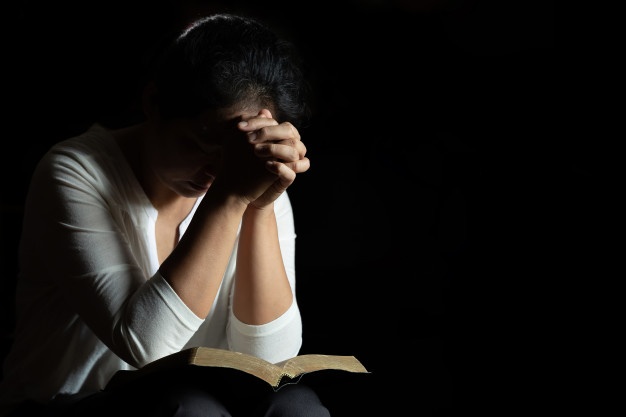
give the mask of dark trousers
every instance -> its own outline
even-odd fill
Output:
[[[191,367],[180,370],[163,372],[139,379],[121,387],[111,390],[105,390],[79,399],[75,398],[58,399],[49,404],[26,403],[9,417],[142,417],[328,417],[330,413],[312,388],[302,383],[286,385],[277,390],[272,389],[269,385],[245,374],[236,371],[214,370],[209,373],[197,367]]]

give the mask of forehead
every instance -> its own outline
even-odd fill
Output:
[[[243,120],[247,120],[257,115],[262,108],[261,106],[234,106],[232,107],[214,110],[208,110],[199,115],[196,121],[201,131],[205,131],[220,127],[221,126],[231,126]]]
[[[186,124],[186,129],[192,138],[202,146],[209,144],[219,144],[228,136],[233,134],[237,130],[236,125],[240,121],[250,119],[258,114],[262,107],[239,106],[237,107],[232,107],[215,110],[207,110],[196,117],[192,119],[187,119]]]
[[[214,112],[217,118],[226,121],[237,121],[246,120],[253,117],[258,114],[262,107],[260,106],[247,106],[245,107],[233,107],[224,109],[220,109]]]

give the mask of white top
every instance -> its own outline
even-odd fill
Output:
[[[4,378],[0,384],[0,416],[5,414],[12,404],[27,398],[45,402],[60,394],[90,393],[102,389],[117,370],[134,368],[115,354],[109,347],[134,360],[140,366],[187,347],[203,345],[250,353],[275,363],[298,354],[302,343],[302,321],[295,297],[295,233],[292,206],[286,193],[276,200],[275,207],[281,249],[294,297],[293,305],[280,317],[264,325],[247,325],[236,319],[232,312],[231,301],[236,263],[236,244],[212,310],[206,319],[200,319],[186,306],[159,273],[155,233],[156,211],[143,191],[113,138],[104,128],[96,124],[85,133],[57,144],[42,158],[34,173],[25,206],[25,219],[20,245],[16,339],[4,363]],[[179,228],[183,235],[200,200]]]

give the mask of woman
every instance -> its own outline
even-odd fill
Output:
[[[103,389],[116,371],[137,368],[186,347],[203,345],[248,353],[275,362],[297,355],[302,343],[301,318],[295,294],[295,235],[292,209],[286,189],[311,166],[297,128],[307,114],[305,83],[287,44],[257,21],[233,15],[219,14],[196,20],[161,53],[142,96],[143,121],[115,130],[96,123],[85,133],[57,144],[41,159],[32,178],[26,203],[20,249],[20,272],[17,295],[18,317],[15,342],[4,364],[4,379],[0,388],[0,415],[147,415],[208,416],[221,415],[326,416],[330,413],[312,390],[301,383],[262,395],[210,388],[211,384],[181,373],[154,378],[118,392]]]

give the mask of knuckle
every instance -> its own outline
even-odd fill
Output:
[[[266,138],[268,133],[267,130],[267,125],[266,127],[262,127],[256,131],[260,140],[262,140]]]
[[[291,131],[291,135],[296,141],[300,140],[300,136],[298,131],[294,125],[288,122],[288,127],[289,127]]]

